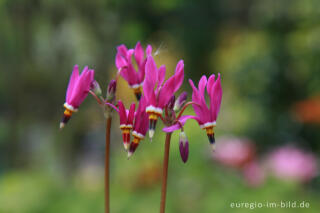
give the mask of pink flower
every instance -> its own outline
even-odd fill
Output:
[[[144,50],[141,45],[139,41],[136,45],[135,49],[129,49],[129,51],[125,45],[121,45],[117,47],[117,51],[116,60],[115,62],[121,76],[128,82],[129,86],[133,89],[136,96],[138,100],[140,99],[141,95],[141,89],[145,76],[145,69],[146,59],[144,56]],[[152,49],[151,45],[148,45],[146,49],[146,54],[147,56],[151,55]],[[134,58],[137,65],[138,70],[137,72],[132,61],[132,57],[134,54]]]
[[[128,154],[128,158],[134,153],[138,146],[141,140],[144,139],[145,136],[148,129],[148,116],[146,112],[146,101],[144,96],[142,96],[140,100],[138,108],[135,115],[132,135],[134,137],[130,145],[129,151]]]
[[[265,179],[265,172],[263,168],[255,161],[252,161],[244,166],[243,170],[243,174],[246,181],[249,186],[255,187],[260,185],[264,183]]]
[[[306,182],[310,180],[317,175],[318,171],[316,158],[310,153],[305,152],[298,149],[294,147],[289,146],[285,146],[276,150],[270,154],[267,160],[267,166],[273,175],[281,179],[286,180],[291,180],[301,182]]]
[[[78,65],[75,65],[71,76],[69,82],[66,94],[66,101],[64,104],[65,109],[63,117],[61,122],[60,123],[60,128],[61,130],[71,117],[72,113],[77,111],[80,105],[84,100],[87,96],[91,87],[91,85],[94,80],[94,70],[90,69],[86,66],[80,76],[79,75],[79,69]]]
[[[168,132],[172,132],[181,128],[185,124],[188,119],[195,119],[199,124],[201,128],[206,130],[209,140],[213,148],[215,141],[213,128],[216,126],[216,121],[220,108],[222,97],[222,90],[221,85],[220,74],[218,74],[218,77],[215,81],[215,75],[211,75],[208,81],[205,75],[199,80],[198,90],[194,85],[193,81],[189,78],[189,82],[193,90],[192,98],[193,106],[196,116],[186,115],[179,118],[178,122],[171,126],[163,128],[163,131]],[[205,88],[207,85],[207,92],[209,96],[210,102],[210,107],[207,106],[205,98]]]
[[[237,168],[241,168],[253,159],[254,159],[255,155],[255,149],[253,145],[247,140],[236,138],[221,138],[218,143],[215,151],[213,154],[213,158],[222,164],[231,167]]]
[[[200,80],[198,86],[198,90],[194,85],[193,81],[189,78],[189,82],[193,90],[192,99],[194,103],[193,106],[196,116],[194,118],[199,124],[202,129],[205,129],[208,136],[209,142],[214,146],[215,141],[213,128],[216,126],[216,121],[220,108],[222,97],[222,92],[220,74],[218,74],[218,78],[215,80],[215,75],[211,75],[207,81],[206,76],[202,76]],[[207,93],[209,97],[210,101],[210,106],[208,107],[206,103],[205,96],[205,87],[207,87]]]
[[[184,77],[184,65],[183,60],[179,61],[176,67],[175,74],[172,76],[164,83],[165,75],[166,69],[165,71],[165,66],[161,66],[158,70],[154,60],[152,56],[148,56],[146,64],[146,75],[145,80],[143,86],[143,90],[145,95],[146,101],[146,111],[149,116],[149,135],[151,139],[153,137],[154,131],[158,117],[162,115],[163,109],[167,104],[173,95],[180,87],[183,81]]]
[[[135,111],[135,103],[132,103],[130,106],[129,110],[126,110],[121,100],[119,100],[118,103],[119,112],[118,110],[120,123],[120,128],[122,132],[123,139],[123,143],[126,150],[128,150],[130,143],[130,132],[133,127],[133,123]]]

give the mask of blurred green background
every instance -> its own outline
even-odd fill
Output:
[[[88,97],[63,131],[59,131],[59,122],[62,115],[66,87],[74,64],[95,68],[96,78],[104,90],[109,80],[116,76],[115,62],[116,46],[123,43],[132,49],[139,40],[145,48],[149,42],[157,52],[156,60],[159,64],[166,64],[169,71],[173,71],[178,60],[182,58],[185,62],[185,78],[183,89],[192,94],[187,79],[191,78],[196,82],[204,75],[221,72],[224,96],[216,130],[217,144],[221,136],[248,138],[256,145],[258,154],[261,158],[276,147],[286,144],[293,144],[318,156],[320,152],[320,106],[317,102],[320,92],[320,0],[196,0],[164,0],[160,1],[124,0],[63,1],[59,0],[0,0],[0,213],[103,212],[104,120],[101,112],[92,97]],[[230,202],[299,201],[307,201],[311,204],[309,209],[269,208],[256,209],[257,212],[320,212],[320,176],[304,184],[289,183],[270,178],[261,186],[251,187],[247,185],[239,171],[223,167],[212,160],[210,148],[205,134],[193,120],[186,124],[186,130],[190,143],[190,155],[187,164],[183,164],[179,156],[177,132],[173,137],[171,146],[168,188],[167,212],[199,212],[203,213],[220,212],[248,212],[246,208],[230,209]],[[112,129],[111,176],[111,212],[158,212],[160,195],[161,169],[164,135],[161,131],[162,125],[158,125],[155,139],[150,143],[147,139],[143,141],[132,159],[127,160],[121,141],[118,119],[115,114]],[[135,99],[127,84],[121,79],[117,94],[119,98],[124,99],[127,107]]]

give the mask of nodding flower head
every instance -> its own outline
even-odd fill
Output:
[[[152,138],[154,134],[155,129],[157,120],[160,115],[162,115],[162,111],[176,91],[180,88],[184,78],[184,65],[183,60],[180,60],[176,67],[175,74],[169,78],[166,82],[164,82],[165,76],[165,66],[161,66],[158,70],[154,60],[152,56],[148,56],[145,69],[146,69],[146,75],[145,80],[143,84],[143,89],[146,100],[146,111],[149,117],[149,137]]]
[[[129,51],[125,45],[121,45],[117,47],[117,51],[115,63],[119,71],[121,76],[126,80],[131,88],[132,88],[137,99],[140,100],[141,94],[142,83],[143,83],[145,76],[145,70],[146,58],[144,52],[144,50],[141,45],[139,41],[134,48],[136,49],[129,49]],[[152,49],[151,45],[148,45],[146,49],[146,56],[147,56],[151,55]],[[132,56],[134,56],[138,71],[136,71],[136,69],[132,61]]]
[[[142,96],[137,110],[135,114],[134,119],[133,131],[132,133],[133,139],[130,145],[130,147],[128,153],[128,158],[134,153],[138,146],[141,140],[144,139],[145,136],[148,129],[148,116],[146,112],[146,105],[145,98],[146,97]]]
[[[65,111],[64,112],[63,117],[60,123],[60,129],[62,129],[71,117],[72,113],[77,111],[80,105],[84,100],[88,94],[94,79],[94,70],[90,69],[86,66],[83,70],[80,76],[79,75],[79,69],[78,65],[75,65],[72,73],[70,78],[66,94],[66,101],[64,104]]]
[[[183,162],[186,163],[188,159],[189,153],[189,144],[188,139],[184,131],[181,131],[179,137],[179,145],[180,155]]]
[[[213,128],[216,126],[216,121],[220,108],[222,97],[222,90],[221,85],[220,74],[218,74],[218,78],[215,80],[215,75],[211,75],[207,81],[206,76],[202,76],[200,80],[197,89],[190,78],[189,82],[193,90],[192,101],[194,102],[193,107],[196,115],[194,118],[199,124],[202,129],[206,130],[207,135],[210,143],[214,147],[215,140]],[[207,86],[207,91],[210,101],[210,107],[207,106],[205,98],[205,89]]]
[[[133,126],[134,117],[135,109],[135,105],[133,102],[130,106],[129,110],[126,110],[122,102],[122,101],[119,100],[118,103],[119,112],[120,128],[122,132],[123,141],[124,147],[127,151],[128,150],[130,143],[130,131],[132,130]]]

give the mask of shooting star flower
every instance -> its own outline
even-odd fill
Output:
[[[117,47],[117,53],[115,63],[119,71],[121,76],[126,80],[131,88],[132,88],[137,99],[140,100],[141,94],[142,83],[143,83],[145,76],[145,70],[146,58],[144,54],[144,50],[142,47],[140,42],[138,42],[135,47],[135,49],[129,49],[129,51],[125,45],[121,45]],[[148,45],[146,49],[146,56],[147,56],[151,55],[152,49],[151,45]],[[135,68],[132,60],[132,56],[134,56],[135,61],[137,65],[138,70],[137,72]]]
[[[200,80],[198,86],[198,90],[194,85],[193,81],[189,78],[189,82],[193,90],[192,100],[195,104],[192,105],[194,109],[196,115],[194,118],[198,123],[202,129],[206,130],[207,135],[210,143],[214,149],[215,140],[214,133],[214,128],[216,124],[217,117],[220,110],[221,103],[222,97],[222,90],[221,85],[220,74],[218,74],[218,78],[215,80],[215,75],[211,75],[207,81],[206,76],[202,76]],[[210,102],[210,107],[207,106],[205,98],[205,87],[207,87],[207,92],[209,96]]]
[[[149,137],[151,138],[153,137],[158,117],[162,115],[163,110],[173,95],[180,87],[183,81],[184,77],[184,65],[183,60],[179,61],[176,67],[175,74],[172,76],[164,83],[165,75],[166,69],[165,71],[165,66],[161,66],[158,70],[154,60],[152,56],[148,56],[146,64],[146,75],[145,80],[143,86],[143,90],[145,95],[146,101],[146,111],[149,117]],[[157,88],[154,90],[155,86]]]
[[[60,129],[62,129],[72,116],[73,112],[77,112],[78,109],[80,105],[84,100],[87,96],[91,87],[92,83],[94,80],[94,70],[90,69],[86,66],[83,70],[80,76],[79,75],[79,69],[78,65],[75,65],[72,73],[70,78],[66,94],[66,101],[64,104],[65,111],[64,112],[62,119],[60,123]]]
[[[133,136],[133,139],[130,145],[130,147],[128,153],[128,158],[130,158],[137,148],[141,140],[143,140],[145,136],[148,129],[148,116],[146,112],[146,105],[145,98],[146,97],[142,96],[137,110],[135,114],[132,136]]]
[[[220,108],[222,97],[222,90],[221,85],[220,74],[218,74],[218,77],[215,81],[215,75],[211,75],[207,81],[206,76],[202,76],[199,82],[198,89],[194,86],[193,80],[189,79],[189,82],[193,90],[192,99],[192,105],[194,109],[196,116],[188,115],[182,116],[171,126],[165,127],[162,131],[168,132],[172,132],[179,129],[182,129],[187,120],[192,119],[196,120],[202,129],[206,130],[207,135],[210,143],[214,150],[215,142],[214,131],[213,129],[216,125],[216,121]],[[210,107],[207,106],[205,98],[205,87],[207,87],[207,92],[209,96],[210,102]]]
[[[121,132],[122,130],[123,142],[125,150],[128,150],[130,143],[130,131],[131,131],[133,127],[133,123],[135,110],[135,103],[132,103],[130,106],[129,110],[126,110],[122,102],[122,101],[119,100],[118,103],[119,112],[120,126]]]

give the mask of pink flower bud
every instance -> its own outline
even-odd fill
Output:
[[[187,92],[184,92],[180,94],[180,95],[176,100],[174,104],[174,108],[173,108],[176,112],[180,110],[186,102],[187,98]]]
[[[185,133],[185,132],[182,131],[179,136],[179,145],[180,155],[183,162],[186,163],[188,159],[189,151],[189,144],[188,139]]]
[[[111,102],[110,103],[114,101],[115,99],[116,88],[117,84],[116,86],[116,82],[115,80],[111,80],[108,86],[106,98],[107,102]]]
[[[101,96],[102,93],[101,88],[99,84],[96,80],[93,80],[91,84],[91,86],[90,90],[96,94],[97,96]]]

